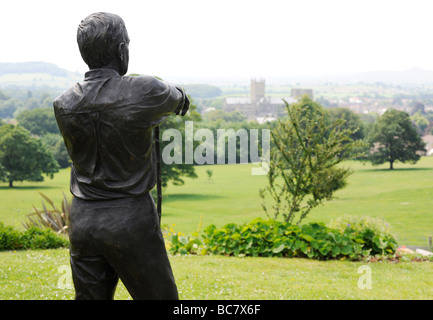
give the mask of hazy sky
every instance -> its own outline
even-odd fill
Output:
[[[87,67],[81,59],[76,42],[76,29],[80,21],[90,13],[101,11],[116,13],[124,19],[131,39],[129,72],[157,75],[166,79],[173,77],[196,78],[209,77],[244,77],[301,76],[315,74],[334,74],[389,70],[403,70],[417,67],[433,71],[432,11],[433,4],[432,0],[365,0],[361,1],[343,0],[266,0],[262,1],[246,0],[143,0],[139,1],[83,0],[64,1],[38,0],[12,0],[3,5],[0,22],[2,33],[2,49],[0,53],[0,62],[47,61],[72,71],[86,72]]]

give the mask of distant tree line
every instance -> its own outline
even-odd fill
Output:
[[[189,95],[194,99],[201,98],[212,98],[217,97],[222,95],[222,91],[219,87],[205,84],[185,84],[187,85],[182,85],[182,86],[188,94]]]
[[[58,94],[60,90],[46,89],[33,90],[21,88],[9,88],[0,90],[0,118],[5,119],[13,119],[17,117],[21,112],[26,110],[30,110],[43,107],[52,108],[53,98]]]
[[[349,137],[355,141],[360,139],[366,143],[362,150],[354,149],[363,155],[356,158],[359,160],[368,161],[375,165],[382,164],[388,162],[390,166],[390,170],[394,168],[394,163],[398,161],[403,163],[405,162],[416,163],[426,151],[424,143],[421,136],[425,132],[430,120],[427,120],[426,115],[419,110],[415,110],[413,116],[404,111],[394,109],[390,109],[380,116],[376,114],[362,115],[356,114],[348,109],[342,108],[333,108],[329,109],[325,109],[330,120],[343,119],[344,121],[339,129],[348,129],[354,132]]]
[[[69,167],[70,160],[62,138],[59,132],[52,107],[53,93],[20,90],[14,93],[19,92],[21,98],[12,97],[7,93],[0,91],[0,178],[9,182],[13,186],[13,181],[26,180],[40,181],[43,173],[52,176],[58,169]],[[389,162],[392,169],[395,161],[407,162],[406,161],[416,162],[425,150],[420,135],[432,130],[433,114],[425,111],[424,105],[414,103],[411,114],[400,111],[390,111],[381,116],[372,114],[364,115],[358,115],[348,109],[340,108],[324,108],[325,120],[329,123],[336,123],[337,118],[341,120],[336,129],[350,131],[350,138],[355,141],[360,140],[366,142],[367,147],[362,150],[354,150],[357,154],[363,151],[364,156],[357,159],[370,161],[375,164]],[[176,128],[183,132],[185,121],[194,121],[194,131],[203,128],[210,129],[216,138],[218,134],[218,129],[233,129],[235,132],[240,129],[259,129],[259,150],[262,142],[261,135],[263,129],[275,129],[276,121],[260,124],[254,121],[248,121],[241,112],[226,112],[219,109],[207,112],[201,116],[196,106],[192,105],[191,110],[186,118],[171,117],[162,125],[161,132],[170,128]],[[189,165],[164,166],[163,171],[165,178],[164,185],[171,181],[177,184],[183,184],[183,177],[196,177],[193,166]],[[240,139],[236,139],[237,164],[240,162]],[[212,92],[212,87],[200,87],[196,89]],[[29,158],[33,161],[28,163],[17,161],[22,158]],[[225,152],[225,163],[229,163],[228,152]],[[170,143],[163,142],[162,147]],[[217,163],[217,153],[215,159],[213,163]],[[213,94],[220,94],[216,90]],[[248,154],[248,161],[252,156]],[[43,161],[37,165],[36,161]],[[11,139],[17,139],[14,143]],[[12,160],[15,156],[16,162]]]

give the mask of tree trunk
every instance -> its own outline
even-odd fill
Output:
[[[393,161],[390,161],[390,170],[393,170]]]
[[[12,188],[13,186],[13,180],[9,180],[9,187]]]

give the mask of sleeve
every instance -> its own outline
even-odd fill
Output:
[[[154,127],[159,125],[172,113],[177,111],[177,109],[182,107],[185,102],[185,94],[182,89],[166,82],[153,77],[148,77],[149,83],[145,87],[148,89],[143,91],[143,107],[146,108],[147,119],[151,127]]]

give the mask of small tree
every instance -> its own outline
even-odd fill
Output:
[[[206,172],[208,176],[208,181],[212,181],[211,180],[213,174],[213,171],[209,169],[207,169]]]
[[[420,158],[420,152],[425,152],[425,145],[415,127],[412,123],[408,113],[393,109],[389,109],[379,119],[374,126],[370,135],[369,140],[371,144],[371,151],[368,159],[375,165],[382,164],[386,162],[390,162],[390,169],[393,169],[393,165],[395,161],[416,163]]]
[[[354,141],[350,138],[356,131],[346,128],[342,130],[342,118],[329,123],[326,118],[325,112],[321,106],[305,96],[300,102],[290,105],[285,101],[288,118],[278,120],[278,125],[271,131],[272,145],[270,159],[270,168],[268,174],[268,186],[259,192],[263,200],[263,208],[268,216],[270,215],[265,202],[266,196],[270,195],[274,203],[272,207],[274,211],[273,218],[277,219],[281,213],[286,221],[292,223],[298,215],[298,224],[305,218],[310,211],[324,200],[330,200],[334,192],[345,185],[347,177],[351,174],[351,170],[337,165],[343,161],[359,156],[352,151],[364,142]]]
[[[54,173],[58,171],[58,165],[50,152],[46,150],[39,139],[33,138],[27,130],[18,125],[16,126],[9,124],[0,127],[0,178],[5,181],[9,181],[9,186],[13,188],[13,182],[26,180],[31,181],[43,181],[43,173],[52,178]]]

